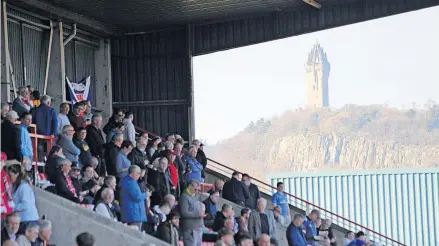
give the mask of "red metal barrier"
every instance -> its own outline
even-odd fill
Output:
[[[210,190],[215,190],[215,186],[212,184],[204,183],[199,184],[201,185],[201,191],[202,193],[206,193]]]

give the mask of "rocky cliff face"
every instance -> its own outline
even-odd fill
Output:
[[[378,106],[351,106],[332,112],[330,110],[286,112],[282,115],[267,121],[262,119],[255,123],[251,123],[247,128],[232,138],[214,146],[206,147],[206,153],[213,159],[237,169],[263,179],[267,173],[277,172],[339,170],[394,168],[410,168],[439,167],[439,123],[439,107],[435,106],[424,110],[417,110],[401,111]]]
[[[362,169],[385,168],[407,168],[430,167],[439,164],[439,145],[428,145],[420,146],[399,144],[393,141],[378,141],[350,136],[344,136],[336,133],[322,134],[297,132],[291,135],[280,138],[272,145],[268,153],[267,166],[270,171],[307,171],[327,169]]]

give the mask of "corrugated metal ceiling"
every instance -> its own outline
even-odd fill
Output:
[[[149,1],[139,0],[122,1],[117,0],[43,0],[51,4],[81,14],[126,31],[143,31],[148,27],[176,25],[197,21],[214,20],[237,17],[251,13],[279,11],[296,7],[306,7],[313,8],[300,0],[153,0]],[[328,0],[323,1],[328,3]]]

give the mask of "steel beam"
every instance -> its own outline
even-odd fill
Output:
[[[105,35],[121,35],[122,31],[118,29],[102,23],[93,19],[83,16],[65,9],[60,8],[50,3],[38,0],[17,0],[34,8],[38,9],[42,11],[47,12],[52,15],[57,16],[59,20],[69,20],[74,23],[84,26],[90,29],[95,30]]]
[[[157,100],[143,101],[139,101],[119,102],[113,102],[113,106],[140,106],[144,107],[153,106],[170,106],[187,105],[188,103],[188,101],[183,99],[181,100]]]
[[[321,4],[320,4],[317,2],[313,0],[301,0],[304,2],[314,7],[314,8],[321,9]]]

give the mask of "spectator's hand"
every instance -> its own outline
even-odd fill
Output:
[[[320,236],[314,236],[314,238],[316,241],[320,241],[324,240],[324,238]]]
[[[91,192],[95,194],[101,187],[99,185],[95,185],[91,190]]]
[[[100,187],[101,186],[104,184],[104,177],[99,177],[97,181],[97,183]]]
[[[80,193],[80,197],[82,197],[88,194],[89,192],[89,190],[85,190],[87,191],[83,191]]]
[[[82,202],[83,201],[83,197],[82,194],[79,198],[79,201]]]
[[[141,177],[144,177],[146,173],[146,170],[141,170]]]

